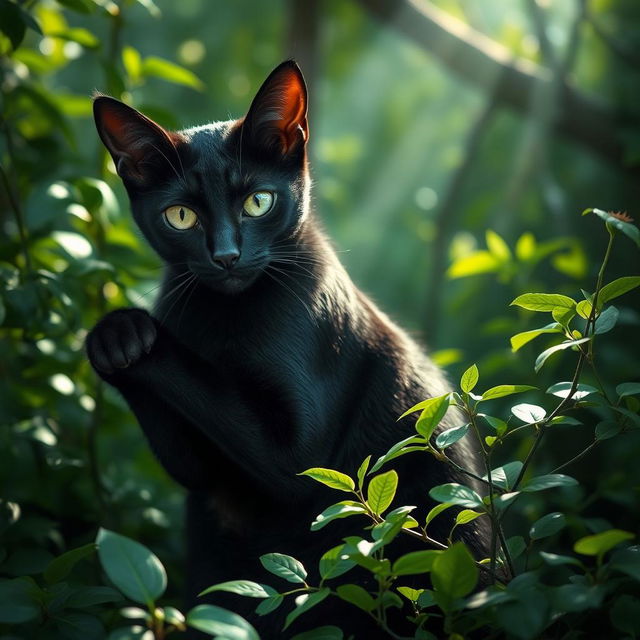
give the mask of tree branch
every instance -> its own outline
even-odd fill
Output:
[[[553,74],[547,69],[527,60],[515,58],[508,49],[424,0],[357,0],[363,7],[386,24],[392,25],[420,46],[429,51],[459,77],[495,94],[499,102],[525,115],[530,112],[534,97],[541,85],[553,82]],[[621,123],[622,114],[615,112],[612,108],[581,92],[563,80],[559,93],[558,109],[551,126],[555,131],[580,144],[609,162],[635,174],[640,174],[640,167],[625,165],[623,145],[618,141],[617,128]],[[632,124],[630,114],[625,125]]]

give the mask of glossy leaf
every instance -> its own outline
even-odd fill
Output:
[[[422,574],[430,571],[434,562],[436,557],[443,552],[437,550],[422,550],[407,553],[396,560],[393,565],[392,569],[393,575],[411,575]]]
[[[500,385],[493,387],[483,393],[481,399],[483,401],[504,397],[518,393],[536,389],[536,387],[528,385]]]
[[[572,382],[559,382],[549,387],[545,392],[561,398],[567,398],[572,387]],[[580,383],[576,386],[576,390],[572,396],[572,399],[576,400],[580,400],[587,396],[598,392],[597,388],[586,384]]]
[[[227,592],[249,597],[260,598],[266,598],[275,595],[276,591],[271,587],[248,580],[234,580],[212,585],[197,595],[200,597],[211,592],[220,591]]]
[[[531,330],[523,332],[513,335],[510,339],[511,346],[513,352],[516,352],[525,345],[534,339],[544,334],[555,333],[562,333],[561,325],[557,322],[553,322],[539,329]]]
[[[464,437],[467,433],[470,425],[466,424],[460,426],[451,428],[441,432],[436,438],[436,446],[442,450],[452,445]]]
[[[311,530],[316,531],[322,528],[329,523],[337,519],[345,518],[353,515],[366,514],[365,508],[360,504],[353,501],[342,501],[342,502],[331,505],[315,518],[311,525]]]
[[[449,408],[450,400],[450,393],[445,395],[430,399],[423,409],[421,414],[416,423],[415,427],[419,434],[423,436],[426,440],[429,440],[435,429],[443,418]]]
[[[83,558],[93,554],[97,548],[95,543],[90,543],[81,547],[67,551],[50,562],[43,574],[44,579],[49,583],[53,583],[61,580],[66,577],[76,564]]]
[[[559,307],[567,309],[573,309],[576,303],[571,297],[558,294],[534,293],[526,293],[519,296],[511,302],[511,304],[528,310],[542,312],[550,312]]]
[[[398,483],[398,476],[395,470],[390,471],[373,477],[369,483],[367,495],[367,502],[372,511],[377,515],[383,513],[391,504],[395,495]]]
[[[471,554],[463,543],[457,542],[436,557],[431,568],[431,580],[437,595],[443,598],[439,602],[444,609],[448,610],[455,599],[468,595],[476,586],[478,579],[478,569]]]
[[[587,536],[580,539],[574,544],[574,551],[583,555],[596,556],[601,556],[613,548],[620,543],[634,538],[634,534],[629,532],[617,529],[612,529],[596,534]]]
[[[288,614],[285,622],[284,629],[286,629],[300,616],[324,600],[330,595],[331,591],[329,588],[323,588],[318,591],[308,594],[304,594],[296,599],[296,608]]]
[[[438,502],[455,504],[461,506],[470,508],[484,506],[481,497],[474,491],[468,487],[457,483],[449,483],[433,487],[429,492],[430,497]]]
[[[375,607],[375,602],[372,596],[364,589],[361,586],[353,584],[339,585],[336,590],[338,596],[343,600],[352,604],[365,611],[372,611]]]
[[[534,540],[542,539],[553,535],[562,529],[566,524],[566,520],[564,514],[558,512],[554,512],[546,515],[534,522],[530,529],[530,537]]]
[[[234,613],[213,605],[204,604],[197,606],[187,613],[186,618],[186,624],[191,627],[208,634],[222,636],[228,640],[260,640],[256,631],[250,623],[240,616]]]
[[[304,583],[307,576],[307,572],[301,562],[290,556],[278,553],[270,553],[261,556],[260,561],[264,568],[268,571],[292,583]]]
[[[323,468],[310,468],[299,474],[298,475],[308,476],[317,481],[325,485],[337,490],[349,492],[353,491],[355,487],[354,481],[347,475],[336,470]]]
[[[546,412],[543,408],[536,405],[526,403],[522,403],[512,407],[511,412],[512,414],[527,424],[532,424],[540,422],[545,418]]]
[[[521,487],[521,490],[527,492],[534,492],[550,488],[559,487],[575,486],[579,483],[573,478],[569,476],[561,474],[548,474],[532,478]]]
[[[589,341],[592,339],[588,336],[587,338],[583,338],[566,341],[547,349],[538,356],[535,362],[535,371],[538,372],[550,356],[559,351],[574,347]]]
[[[115,586],[133,601],[149,606],[165,592],[167,580],[165,569],[156,556],[147,548],[141,544],[128,538],[105,529],[100,529],[96,541],[98,548],[98,553],[103,569]]]
[[[466,370],[463,374],[460,383],[460,387],[462,391],[467,393],[473,390],[477,384],[479,377],[478,365],[474,364]]]

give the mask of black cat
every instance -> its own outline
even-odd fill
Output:
[[[329,467],[352,473],[369,453],[375,458],[413,431],[415,416],[396,422],[398,416],[417,401],[447,392],[444,376],[409,336],[390,321],[348,278],[310,206],[306,145],[308,139],[306,86],[296,63],[289,61],[278,66],[264,82],[244,119],[216,123],[172,133],[115,99],[99,96],[93,104],[97,128],[126,187],[137,224],[166,265],[162,290],[152,315],[141,309],[122,309],[107,314],[87,336],[88,357],[99,375],[121,392],[135,414],[155,453],[170,475],[188,490],[187,526],[188,584],[191,605],[199,591],[214,583],[241,577],[274,584],[279,580],[263,572],[257,557],[266,552],[281,552],[300,558],[313,576],[320,554],[341,541],[341,536],[360,532],[353,519],[336,522],[317,534],[308,531],[311,520],[338,496],[298,473],[310,467]],[[425,454],[412,454],[396,460],[401,485],[394,505],[425,505],[429,488],[440,483],[467,480]],[[314,624],[337,624],[358,637],[378,637],[349,605],[343,613],[333,597],[300,618],[294,632]],[[283,610],[259,619],[249,614],[258,601],[222,594],[213,600],[247,615],[265,638],[287,637],[281,633]],[[487,537],[479,524],[464,526],[465,539],[480,557],[486,555]],[[452,459],[468,468],[475,468],[476,454],[464,442],[449,449]],[[417,545],[401,535],[391,547],[399,554]],[[444,421],[453,427],[455,416]]]

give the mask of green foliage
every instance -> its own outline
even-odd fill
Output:
[[[208,588],[253,598],[259,616],[283,608],[298,629],[310,608],[326,611],[328,625],[294,637],[332,639],[344,636],[330,621],[331,601],[340,597],[384,626],[395,608],[415,626],[415,638],[463,637],[470,631],[514,638],[638,635],[640,552],[631,533],[637,524],[637,437],[640,427],[637,346],[637,259],[638,229],[626,217],[594,208],[578,227],[564,201],[636,201],[635,185],[617,165],[613,171],[567,145],[553,149],[546,165],[535,148],[519,154],[512,141],[523,140],[521,121],[495,121],[474,165],[458,158],[478,101],[416,50],[376,34],[354,4],[329,3],[322,17],[327,39],[326,89],[312,127],[316,201],[333,237],[351,252],[340,254],[352,276],[414,330],[428,325],[427,341],[453,364],[450,380],[460,379],[460,392],[427,399],[401,416],[416,423],[416,434],[366,459],[358,470],[307,470],[306,475],[350,497],[325,509],[310,526],[328,538],[319,562],[320,583],[308,582],[306,570],[296,559],[276,553],[262,559],[288,591],[242,579]],[[4,375],[0,393],[0,484],[0,636],[33,640],[180,637],[187,625],[228,638],[256,638],[256,630],[234,613],[206,604],[184,614],[176,607],[181,591],[180,495],[153,460],[122,400],[93,377],[81,349],[85,333],[109,308],[147,304],[158,277],[158,261],[143,244],[122,204],[124,194],[91,127],[91,93],[95,88],[127,100],[170,128],[241,114],[259,78],[280,59],[280,39],[291,16],[250,3],[200,3],[200,15],[187,15],[197,3],[162,3],[162,13],[151,0],[28,2],[0,0],[0,226],[0,353]],[[433,456],[446,463],[448,449],[474,435],[482,445],[488,465],[473,486],[443,485],[432,490],[438,505],[397,506],[396,490],[408,481],[390,468],[400,455]],[[572,79],[597,92],[621,113],[634,103],[632,69],[621,72],[617,55],[593,28],[586,30]],[[504,531],[491,558],[471,558],[456,537],[479,518]],[[522,23],[505,27],[500,4],[486,8],[482,28],[532,63],[538,55],[521,51],[527,32]],[[638,156],[638,133],[627,126],[615,132],[631,165]],[[424,274],[433,274],[436,284],[426,311],[446,320],[437,332],[424,316]],[[350,517],[355,535],[345,541],[331,538],[332,521]],[[428,241],[450,253],[449,280],[442,278]],[[423,548],[399,557],[393,545],[397,536],[410,536]],[[555,32],[568,25],[559,2],[545,12]],[[450,540],[432,538],[435,518],[451,520]],[[455,410],[465,415],[458,425],[443,430],[441,419]],[[453,215],[446,194],[452,176],[460,203]],[[613,240],[593,285],[602,238]],[[491,576],[495,584],[472,594],[477,575]],[[371,574],[367,589],[348,573],[355,567]],[[622,2],[607,8],[607,20],[621,22]],[[592,6],[587,20],[596,25],[603,16]],[[629,12],[623,24],[637,24],[639,16]],[[426,207],[425,192],[433,194],[434,208]],[[366,84],[366,111],[358,106]],[[142,606],[121,608],[128,599]]]

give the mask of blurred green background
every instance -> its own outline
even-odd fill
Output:
[[[130,220],[125,193],[100,144],[91,119],[91,95],[94,89],[123,99],[170,129],[241,116],[268,72],[285,58],[297,58],[310,89],[310,143],[314,204],[354,281],[432,351],[454,380],[471,363],[478,362],[484,387],[503,382],[544,385],[570,375],[571,358],[553,360],[540,376],[533,375],[533,346],[512,354],[508,337],[543,323],[508,303],[523,291],[553,291],[579,297],[581,288],[591,291],[607,239],[600,220],[579,215],[586,206],[637,214],[640,191],[640,4],[635,0],[524,0],[404,2],[400,0],[218,1],[0,0],[1,127],[0,364],[0,484],[2,491],[0,570],[5,576],[35,573],[58,551],[92,539],[100,523],[149,543],[168,566],[174,595],[181,590],[181,494],[155,462],[122,399],[96,381],[81,350],[85,334],[103,313],[118,306],[151,305],[161,266]],[[637,525],[637,470],[628,440],[606,442],[584,470],[588,490],[607,497]],[[598,355],[608,385],[638,378],[638,296],[621,300],[619,328]],[[607,278],[638,273],[637,253],[629,242],[618,242]],[[561,434],[550,457],[568,458],[591,434]]]

